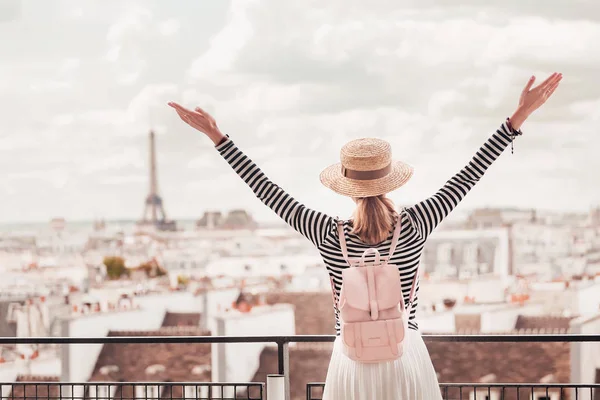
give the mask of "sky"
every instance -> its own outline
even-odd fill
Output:
[[[161,0],[0,0],[0,222],[45,221],[60,215],[68,220],[140,218],[148,188],[148,130],[157,132],[159,189],[171,218],[198,218],[205,210],[247,208],[258,220],[273,221],[275,215],[258,201],[213,148],[211,141],[182,123],[165,103],[174,100],[190,107],[200,106],[212,113],[222,130],[280,186],[309,207],[341,217],[350,214],[353,203],[321,186],[318,175],[323,168],[338,161],[341,145],[358,137],[378,137],[391,142],[394,156],[416,167],[412,180],[390,196],[397,204],[413,204],[431,195],[466,164],[473,154],[516,108],[520,91],[532,74],[540,81],[555,70],[565,75],[553,98],[525,122],[513,155],[507,150],[456,210],[463,213],[475,207],[498,206],[583,211],[599,204],[600,92],[600,2],[589,0],[535,2],[520,0],[461,1],[355,0],[179,0],[173,3]]]

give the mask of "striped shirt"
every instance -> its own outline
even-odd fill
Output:
[[[400,273],[402,290],[405,304],[408,300],[411,286],[426,241],[429,235],[458,204],[482,177],[493,161],[497,159],[514,138],[506,121],[483,145],[465,167],[452,177],[432,196],[410,207],[405,208],[400,217],[402,225],[400,238],[395,252],[389,259],[389,263],[397,265]],[[336,219],[325,214],[306,207],[288,194],[265,175],[258,166],[235,145],[229,138],[215,147],[233,169],[246,183],[259,199],[294,229],[313,243],[322,257],[333,284],[334,296],[339,299],[342,281],[342,271],[349,267],[341,252]],[[367,248],[374,247],[378,249],[382,257],[388,257],[393,232],[382,242],[376,245],[367,245],[356,235],[352,233],[352,221],[344,221],[344,229],[349,258],[360,257]],[[415,299],[409,320],[409,328],[418,330],[418,325],[415,317],[418,304],[418,294],[419,286],[417,282]],[[336,332],[340,335],[340,328],[338,311],[334,305],[335,324]]]

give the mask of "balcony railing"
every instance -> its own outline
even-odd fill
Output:
[[[163,382],[100,382],[80,383],[58,382],[0,382],[0,399],[5,400],[64,399],[99,400],[208,399],[216,400],[225,399],[264,399],[267,391],[264,383],[250,382],[245,383]],[[332,343],[336,338],[332,335],[298,335],[291,336],[132,336],[88,337],[77,338],[73,337],[0,337],[0,345],[31,344],[123,344],[136,343],[140,344],[171,343],[264,343],[277,345],[278,371],[274,371],[283,377],[285,390],[284,398],[290,400],[289,381],[289,343]],[[443,400],[459,399],[502,400],[564,400],[583,399],[596,400],[600,399],[600,384],[528,384],[500,383],[489,384],[475,383],[440,383]],[[425,342],[505,342],[514,343],[537,342],[600,342],[600,335],[584,334],[572,334],[550,335],[423,335]],[[324,383],[306,383],[306,400],[321,400]]]
[[[152,400],[260,400],[265,399],[265,383],[238,383],[138,382],[117,383],[112,382],[74,383],[44,382],[18,382],[16,383],[0,383],[0,398],[4,400]],[[525,400],[558,400],[587,398],[595,400],[600,392],[600,384],[583,385],[563,384],[440,384],[443,400],[457,399],[484,400],[493,399],[506,400],[510,399]],[[322,400],[324,383],[307,383],[306,400]]]
[[[509,400],[513,399],[520,400],[569,400],[586,398],[595,400],[600,397],[600,384],[591,384],[587,385],[581,384],[576,385],[572,384],[479,384],[453,383],[451,384],[440,384],[443,400],[460,400],[464,399],[473,400],[489,400],[493,399],[504,400]],[[322,400],[324,385],[323,383],[308,383],[306,400]]]
[[[52,382],[17,382],[15,383],[0,383],[0,398],[4,400],[91,400],[162,400],[166,399],[173,400],[195,399],[202,400],[221,400],[232,399],[261,400],[265,398],[265,383],[220,383],[168,382],[129,382],[125,383],[105,382],[74,383]]]

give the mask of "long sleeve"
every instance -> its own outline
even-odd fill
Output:
[[[505,121],[500,127],[483,145],[465,167],[450,179],[432,196],[407,209],[410,218],[421,236],[425,238],[442,222],[483,176],[492,163],[496,160],[512,141],[511,131]]]
[[[215,147],[240,177],[253,191],[257,198],[270,208],[290,226],[309,240],[317,247],[321,245],[334,223],[334,219],[324,214],[308,208],[297,201],[269,179],[253,161],[247,156],[230,140],[225,140]]]

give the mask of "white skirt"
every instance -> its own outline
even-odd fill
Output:
[[[348,358],[343,352],[343,344],[340,337],[335,340],[324,389],[323,400],[442,400],[438,379],[425,344],[419,332],[409,328],[405,339],[403,356],[395,361],[373,364],[366,364],[358,363]]]

